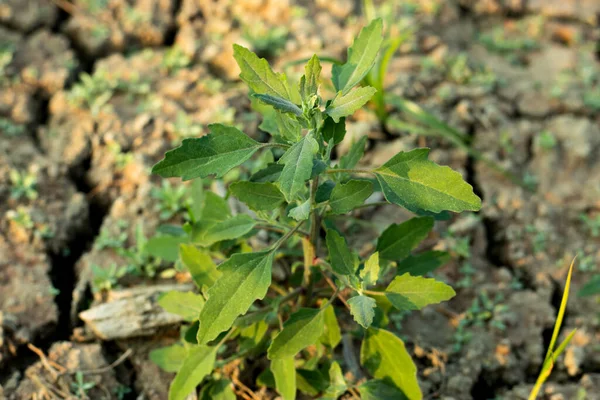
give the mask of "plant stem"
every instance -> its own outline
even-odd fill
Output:
[[[270,148],[272,147],[285,149],[289,149],[291,146],[286,144],[280,143],[265,143],[261,144],[262,149],[266,148]]]
[[[362,290],[363,293],[368,294],[375,296],[385,296],[385,292],[376,291],[370,290]]]
[[[299,230],[302,225],[303,225],[304,221],[300,222],[296,226],[291,229],[283,236],[272,246],[271,251],[275,251],[276,250],[287,240],[295,233]]]
[[[328,169],[324,172],[328,174],[343,173],[366,174],[374,174],[373,170],[367,169]]]

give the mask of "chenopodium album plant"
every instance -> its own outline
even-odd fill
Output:
[[[318,56],[312,56],[298,85],[290,84],[285,75],[273,72],[268,62],[242,46],[234,46],[234,56],[254,98],[268,106],[261,128],[272,135],[270,143],[257,142],[235,127],[218,124],[209,125],[210,133],[200,138],[187,138],[152,169],[162,177],[180,177],[185,180],[197,179],[192,185],[195,200],[189,210],[189,219],[174,242],[180,243],[180,259],[197,284],[200,294],[169,292],[159,302],[167,311],[179,314],[191,324],[184,329],[182,343],[154,351],[150,357],[167,371],[177,372],[170,388],[170,400],[183,399],[204,380],[201,395],[211,398],[234,397],[224,366],[241,358],[241,370],[265,363],[244,363],[245,359],[258,360],[265,352],[270,366],[258,375],[257,384],[272,387],[286,400],[295,398],[297,391],[332,400],[347,392],[369,399],[422,399],[415,365],[400,338],[386,328],[390,309],[415,310],[450,299],[456,293],[447,284],[423,276],[441,264],[446,253],[431,251],[416,256],[409,253],[431,232],[435,220],[453,212],[479,210],[481,202],[459,173],[428,160],[427,147],[401,152],[375,169],[356,169],[364,151],[366,136],[355,142],[347,154],[334,162],[331,150],[345,138],[345,118],[367,103],[376,90],[371,87],[357,87],[374,64],[382,39],[382,20],[375,20],[362,30],[349,49],[346,64],[332,66],[332,80],[337,94],[327,101],[318,94],[321,68]],[[381,191],[388,202],[405,208],[418,215],[404,223],[391,225],[379,236],[375,251],[363,260],[352,250],[334,222],[359,207],[376,191]],[[350,333],[362,339],[359,362],[374,380],[345,380],[340,364],[353,368],[337,358],[334,350],[341,340],[340,318],[349,313],[356,322]],[[249,177],[229,184],[228,193],[246,205],[253,212],[233,215],[226,200],[211,192],[203,192],[201,178],[219,177],[240,166],[238,178]],[[272,269],[275,262],[292,271],[285,284],[272,282]],[[261,243],[273,243],[257,250],[248,245],[248,239],[260,232]],[[395,276],[386,287],[382,281]],[[214,260],[224,260],[217,266]]]

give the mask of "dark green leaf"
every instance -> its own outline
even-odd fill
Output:
[[[413,276],[423,276],[430,272],[431,272],[447,263],[451,258],[449,253],[442,251],[429,251],[415,255],[410,255],[399,263],[397,267],[397,274],[409,273]]]
[[[400,205],[415,213],[422,210],[438,213],[446,210],[450,211],[459,212],[470,210],[475,212],[481,208],[481,199],[474,194],[472,186],[465,182],[460,174],[445,166],[440,166],[427,159],[429,148],[411,150],[410,152],[400,152],[385,164],[374,171],[379,181],[386,199],[392,203]]]
[[[301,141],[295,144],[283,155],[278,163],[285,165],[278,180],[279,186],[287,201],[291,202],[296,194],[305,187],[305,182],[310,178],[313,165],[313,156],[317,153],[319,146],[315,139],[310,134],[303,137]]]
[[[181,345],[177,344],[160,348],[150,351],[149,356],[150,360],[153,362],[163,370],[167,372],[175,373],[179,370],[184,361],[187,356],[187,349]]]
[[[269,164],[267,167],[257,172],[250,177],[250,182],[274,182],[278,180],[284,167],[283,165],[279,164]]]
[[[404,394],[394,386],[388,384],[381,380],[369,380],[358,387],[362,400],[406,400],[407,398]]]
[[[197,319],[205,303],[204,298],[200,295],[190,292],[170,291],[161,295],[158,300],[158,304],[167,312],[181,316],[185,321],[192,321]]]
[[[342,96],[342,92],[338,92],[336,96],[326,109],[325,111],[336,123],[343,117],[351,116],[357,110],[367,103],[377,91],[374,87],[362,87],[352,91]]]
[[[252,230],[256,224],[255,220],[249,216],[244,214],[240,214],[223,221],[216,223],[202,223],[194,227],[193,242],[205,247],[211,246],[213,244],[221,241],[235,239],[241,237]]]
[[[333,138],[333,144],[338,144],[342,142],[345,136],[346,132],[345,122],[345,118],[340,118],[339,122],[335,122],[331,117],[327,117],[324,122],[322,129],[323,139],[329,143]]]
[[[296,372],[294,358],[293,356],[271,360],[271,371],[273,372],[276,388],[283,400],[294,400],[296,397]]]
[[[266,182],[264,183],[240,181],[230,185],[229,189],[233,195],[253,210],[258,211],[273,210],[286,200],[283,195],[276,185]]]
[[[255,141],[236,128],[219,124],[209,125],[210,134],[199,138],[192,138],[184,139],[181,146],[167,152],[164,159],[153,167],[152,172],[163,177],[180,177],[185,180],[212,175],[220,177],[230,170],[246,161],[263,145]]]
[[[171,384],[169,392],[169,400],[184,400],[206,376],[213,370],[216,357],[217,347],[199,346],[190,349],[187,357],[181,366],[177,374]]]
[[[444,283],[431,278],[425,278],[420,276],[414,277],[406,273],[407,274],[395,277],[386,290],[386,296],[395,307],[401,310],[419,310],[428,305],[435,304],[446,301],[455,296],[455,292],[451,287]]]
[[[588,282],[584,284],[578,292],[577,295],[581,297],[594,296],[592,295],[600,294],[600,275],[594,275]]]
[[[318,187],[315,197],[315,202],[320,203],[327,201],[330,197],[334,187],[335,187],[335,183],[332,181],[326,181]]]
[[[328,229],[326,232],[326,242],[332,269],[337,273],[343,275],[354,275],[355,271],[358,266],[358,261],[355,255],[350,250],[345,239],[334,230]]]
[[[298,116],[302,116],[302,110],[297,106],[293,103],[288,100],[281,98],[281,97],[264,94],[253,94],[253,96],[257,98],[261,101],[267,104],[272,106],[276,109],[286,113],[290,113]]]
[[[212,259],[208,253],[204,252],[193,245],[183,244],[180,247],[180,257],[182,262],[191,274],[192,278],[200,290],[203,286],[210,287],[221,275]]]
[[[364,295],[360,295],[351,298],[347,301],[350,308],[350,312],[356,322],[360,324],[363,328],[367,329],[372,324],[375,313],[376,301],[372,298]]]
[[[324,309],[316,309],[302,308],[290,316],[290,317],[284,324],[283,329],[273,340],[268,350],[268,358],[272,360],[280,358],[292,357],[306,347],[315,343],[319,338],[322,333],[324,324]]]
[[[266,251],[254,253],[235,254],[219,266],[219,271],[223,274],[208,291],[208,299],[200,315],[200,327],[197,338],[201,345],[214,339],[222,332],[230,328],[236,318],[247,311],[255,300],[264,298],[271,283],[271,271],[274,252]]]
[[[296,381],[298,389],[302,392],[307,394],[311,396],[315,396],[319,393],[323,391],[328,387],[329,383],[321,373],[317,370],[298,369],[296,372]]]
[[[386,229],[378,239],[377,250],[382,259],[391,260],[401,260],[408,256],[415,247],[428,236],[429,232],[433,229],[434,223],[434,219],[430,217],[415,217],[400,224],[392,224]]]
[[[299,205],[293,208],[289,211],[288,216],[299,222],[302,221],[306,220],[310,217],[311,204],[310,200],[306,200],[306,201]]]
[[[344,214],[363,204],[366,199],[373,193],[373,185],[371,182],[364,180],[351,180],[346,183],[336,185],[331,194],[330,201],[330,206],[334,214]]]

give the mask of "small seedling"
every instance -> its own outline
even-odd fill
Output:
[[[96,386],[96,383],[92,382],[87,382],[84,380],[84,376],[82,372],[78,371],[75,374],[75,381],[71,383],[71,392],[80,399],[89,399],[87,392]]]
[[[182,185],[173,186],[168,180],[163,180],[160,188],[153,187],[150,195],[159,201],[155,209],[159,212],[159,218],[162,220],[168,220],[187,207],[187,197],[188,195],[186,187]]]
[[[182,400],[207,378],[203,388],[230,384],[212,370],[242,359],[251,350],[254,362],[265,355],[271,366],[258,376],[260,381],[276,389],[285,400],[294,399],[298,390],[310,396],[335,399],[347,392],[372,398],[385,389],[391,398],[422,399],[415,365],[402,340],[388,329],[390,310],[410,311],[451,299],[456,292],[447,284],[419,274],[414,263],[405,263],[402,272],[397,266],[432,231],[436,218],[446,218],[450,212],[478,211],[482,203],[460,174],[427,159],[429,149],[423,148],[399,153],[378,167],[357,168],[365,149],[366,136],[354,143],[347,155],[333,161],[333,148],[344,140],[347,118],[369,101],[377,90],[368,86],[356,88],[376,62],[382,39],[382,20],[375,20],[361,31],[348,52],[348,62],[332,66],[332,84],[337,94],[332,98],[323,100],[319,91],[321,67],[318,56],[312,56],[298,85],[292,85],[284,74],[275,73],[268,64],[243,46],[234,46],[234,56],[254,98],[272,108],[266,112],[261,126],[268,126],[273,140],[260,143],[233,126],[209,124],[207,136],[183,140],[182,146],[168,152],[152,171],[158,175],[193,180],[189,221],[180,229],[170,228],[171,234],[161,236],[161,246],[170,243],[202,294],[171,292],[161,299],[161,305],[170,312],[178,314],[192,323],[184,334],[186,346],[159,349],[170,357],[152,357],[163,369],[177,373],[170,387],[169,400]],[[360,256],[349,245],[348,236],[338,221],[366,203],[375,190],[380,190],[387,202],[406,208],[418,216],[399,224],[391,224],[380,236],[372,253]],[[345,380],[334,349],[341,343],[342,329],[338,321],[343,312],[357,322],[354,326],[342,326],[362,338],[360,363],[374,379],[361,383]],[[225,198],[204,190],[201,178],[231,176],[227,194],[245,204],[251,212],[234,214]],[[274,263],[289,277],[286,283],[272,281]],[[263,168],[250,172],[259,159]],[[242,350],[249,343],[261,344]]]
[[[11,169],[9,173],[10,180],[12,185],[11,190],[11,198],[15,199],[19,199],[23,197],[28,199],[33,200],[37,199],[38,195],[36,188],[37,182],[36,174],[33,172],[21,172],[15,169]]]
[[[119,267],[115,264],[111,264],[108,268],[104,268],[94,264],[91,267],[93,276],[92,281],[92,288],[94,292],[105,291],[109,291],[117,286],[119,279],[126,275],[128,271],[128,267]]]
[[[27,230],[33,229],[35,225],[31,218],[29,210],[23,206],[18,206],[16,210],[8,210],[6,213],[6,217],[10,220]]]
[[[539,138],[539,144],[542,148],[547,149],[551,149],[555,147],[557,143],[557,141],[555,137],[550,131],[545,130],[540,133]]]

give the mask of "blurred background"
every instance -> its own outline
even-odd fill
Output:
[[[571,260],[577,258],[564,332],[579,329],[545,389],[548,399],[597,399],[600,392],[599,305],[600,281],[600,2],[596,0],[382,0],[0,0],[0,398],[62,398],[34,377],[49,378],[48,362],[83,370],[107,367],[126,351],[129,359],[72,385],[86,386],[90,398],[165,399],[172,375],[147,360],[150,350],[178,340],[178,321],[168,320],[152,300],[164,289],[189,284],[189,277],[172,267],[175,263],[148,250],[159,225],[180,221],[190,196],[188,186],[176,180],[166,181],[150,174],[150,167],[184,138],[205,135],[208,122],[232,123],[257,140],[267,139],[233,58],[232,44],[239,43],[253,50],[294,81],[302,74],[302,63],[316,52],[322,60],[324,78],[330,77],[331,63],[345,60],[347,47],[369,19],[383,17],[386,43],[370,82],[380,91],[371,104],[348,121],[348,132],[336,155],[341,156],[353,140],[368,135],[366,165],[379,165],[399,151],[427,145],[433,160],[460,171],[484,201],[482,211],[438,223],[426,246],[451,253],[448,262],[435,273],[457,289],[458,296],[447,304],[408,315],[394,314],[392,325],[414,354],[426,399],[525,399],[543,360]],[[391,222],[409,217],[397,208],[384,206],[358,213],[348,226],[355,233],[349,240],[366,247]],[[125,314],[110,316],[109,323],[122,329],[105,333],[93,309],[103,302],[120,300]],[[275,393],[254,380],[244,382],[261,398],[275,398]],[[222,194],[234,174],[210,186]]]

